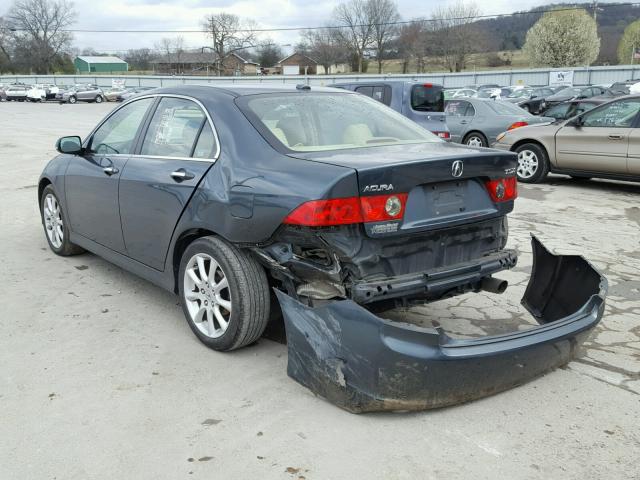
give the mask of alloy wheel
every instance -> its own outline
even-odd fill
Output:
[[[483,147],[484,145],[483,141],[480,137],[476,136],[470,136],[467,141],[467,145],[473,147]]]
[[[228,327],[232,309],[231,296],[227,277],[218,262],[212,256],[202,253],[198,253],[192,257],[187,264],[184,275],[184,293],[187,310],[192,321],[202,334],[211,338],[218,338],[224,334]]]
[[[524,179],[528,179],[534,176],[537,171],[539,167],[539,162],[538,157],[534,151],[528,150],[523,150],[518,153],[518,164],[517,173],[519,177]]]
[[[61,248],[64,238],[64,234],[63,223],[60,205],[53,194],[50,193],[46,195],[44,200],[43,215],[47,236],[51,244],[57,249]]]

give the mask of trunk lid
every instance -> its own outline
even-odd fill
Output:
[[[360,196],[389,195],[395,193],[408,193],[403,220],[365,223],[365,230],[369,236],[397,235],[453,226],[486,219],[507,214],[513,207],[513,202],[493,203],[484,183],[488,180],[514,176],[517,160],[513,153],[481,148],[475,148],[439,142],[431,144],[395,145],[336,151],[314,152],[295,152],[292,157],[356,169]]]

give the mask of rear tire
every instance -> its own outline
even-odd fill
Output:
[[[210,236],[197,239],[188,246],[182,255],[178,277],[180,298],[184,314],[191,329],[201,342],[210,348],[220,351],[234,350],[253,343],[259,339],[268,323],[270,308],[270,291],[267,276],[262,266],[252,257],[217,237]]]
[[[77,255],[82,253],[86,250],[70,242],[68,223],[65,218],[62,206],[52,186],[48,185],[43,191],[40,201],[41,218],[47,241],[51,250],[58,255],[63,256],[68,256]]]
[[[471,132],[465,136],[462,143],[468,146],[475,147],[488,147],[488,142],[486,138],[482,133],[478,132]]]
[[[549,162],[547,154],[543,147],[535,143],[527,143],[517,147],[515,151],[518,155],[517,177],[519,182],[528,183],[538,183],[545,178],[549,171]]]

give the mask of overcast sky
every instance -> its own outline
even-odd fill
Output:
[[[240,0],[76,0],[77,21],[74,27],[80,29],[196,30],[201,28],[202,19],[208,14],[225,11],[255,20],[260,28],[269,28],[323,25],[330,20],[332,10],[339,0]],[[75,33],[74,44],[79,48],[92,47],[99,51],[116,52],[132,48],[153,47],[161,37],[170,37],[178,34]],[[397,4],[404,20],[419,17],[428,17],[437,6],[444,5],[455,0],[398,0]],[[514,9],[525,10],[534,7],[541,7],[549,3],[537,0],[523,0],[516,2],[508,0],[477,1],[483,14],[511,13]],[[262,34],[281,44],[294,44],[298,39],[298,32],[274,32]],[[181,34],[189,47],[199,47],[208,43],[202,34]],[[0,0],[0,16],[6,14],[13,0]]]

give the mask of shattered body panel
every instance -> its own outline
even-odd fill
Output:
[[[293,379],[342,408],[355,413],[388,410],[418,410],[449,406],[493,394],[513,387],[569,362],[580,345],[602,317],[607,287],[606,279],[581,256],[556,256],[547,251],[537,239],[533,238],[534,260],[531,279],[521,302],[541,325],[528,330],[469,340],[452,339],[440,329],[429,329],[382,319],[351,300],[334,301],[315,308],[306,306],[280,291],[276,291],[284,316],[288,347],[288,373]]]

